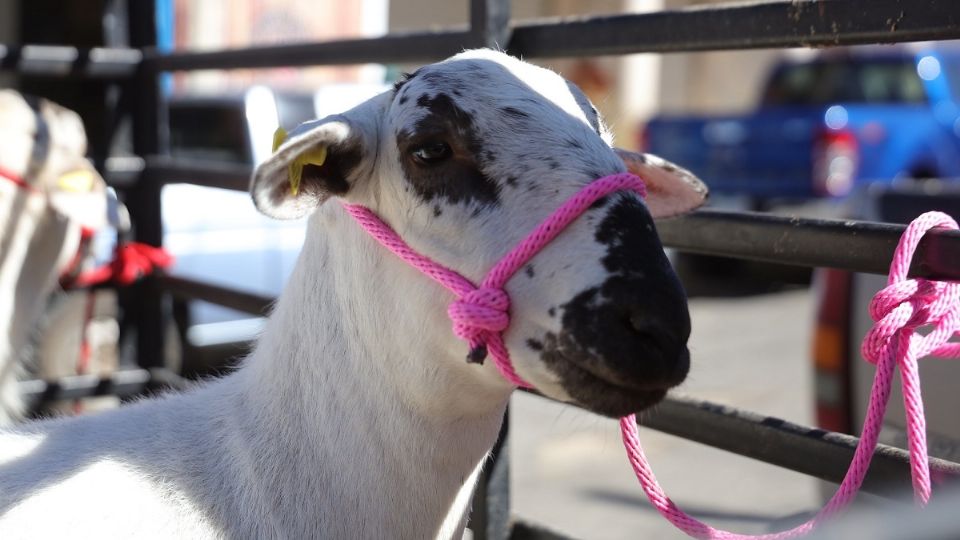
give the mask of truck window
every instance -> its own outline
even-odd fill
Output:
[[[960,102],[960,56],[954,56],[945,58],[945,72],[950,89],[955,102]]]
[[[923,103],[926,99],[924,87],[911,60],[891,60],[887,61],[843,59],[782,66],[772,77],[764,95],[763,104],[769,106],[781,106],[824,105],[834,103]]]

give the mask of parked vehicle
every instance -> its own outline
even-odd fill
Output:
[[[730,196],[746,197],[754,208],[765,208],[776,202],[793,202],[849,196],[874,183],[903,179],[960,178],[960,60],[960,48],[923,46],[919,47],[861,47],[821,54],[806,61],[785,60],[772,69],[756,111],[743,116],[663,116],[652,119],[642,131],[641,140],[644,149],[689,168],[709,185],[712,196],[721,201]]]
[[[873,323],[868,313],[868,305],[874,294],[886,285],[885,276],[826,269],[816,272],[815,287],[818,295],[817,314],[812,355],[815,372],[815,398],[817,423],[825,429],[856,434],[861,430],[875,367],[861,359],[860,344]],[[922,359],[920,363],[923,397],[925,402],[930,454],[955,461],[960,459],[960,424],[955,413],[960,407],[960,363]],[[902,186],[871,189],[863,219],[906,224],[925,211],[938,210],[960,219],[960,185],[932,183],[926,186]],[[881,437],[881,442],[906,448],[905,420],[902,394],[898,384],[894,384]]]

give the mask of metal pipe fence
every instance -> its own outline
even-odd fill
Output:
[[[167,183],[184,183],[246,191],[250,168],[171,158],[167,153],[164,103],[160,89],[160,75],[172,71],[427,61],[442,59],[467,47],[496,47],[527,58],[539,58],[765,48],[806,47],[960,39],[960,13],[954,0],[781,0],[730,3],[651,13],[575,17],[511,25],[509,0],[470,0],[470,26],[463,28],[314,43],[253,47],[223,51],[159,53],[157,49],[154,2],[129,2],[129,43],[85,50],[68,46],[0,45],[0,68],[33,77],[75,77],[112,79],[123,86],[122,113],[133,118],[133,150],[140,160],[106,160],[105,176],[123,193],[135,223],[136,240],[161,245],[160,190]],[[885,273],[903,226],[863,222],[788,218],[752,213],[735,213],[705,210],[657,223],[664,245],[684,251],[812,267],[831,267],[860,272]],[[825,479],[838,482],[857,439],[702,401],[673,396],[643,418],[643,425]],[[139,367],[107,378],[67,378],[56,382],[26,381],[22,391],[34,400],[74,398],[107,393],[126,395],[142,392],[160,384],[177,385],[182,381],[162,368],[166,295],[203,300],[261,316],[273,299],[194,280],[173,276],[147,279],[123,297],[136,332]],[[509,444],[505,429],[476,495],[472,524],[474,538],[563,538],[560,534],[515,520],[509,507],[509,462],[502,450]],[[913,275],[960,280],[960,233],[936,231],[923,240],[914,262]],[[909,485],[909,465],[903,450],[880,447],[865,488],[874,494],[892,494],[892,487]],[[932,459],[931,466],[945,478],[960,477],[960,465]]]

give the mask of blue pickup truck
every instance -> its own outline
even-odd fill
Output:
[[[911,47],[866,47],[823,53],[805,61],[785,60],[775,66],[767,80],[758,109],[748,115],[713,117],[664,116],[651,119],[640,136],[645,150],[682,164],[708,183],[712,194],[746,196],[761,208],[775,200],[798,202],[820,198],[840,198],[856,192],[873,182],[889,182],[901,179],[960,178],[960,47],[915,46]]]

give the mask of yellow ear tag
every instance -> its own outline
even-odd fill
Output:
[[[57,183],[59,189],[66,191],[77,193],[87,193],[93,190],[95,179],[91,170],[79,169],[64,174],[59,177]]]
[[[309,165],[322,166],[326,160],[327,154],[327,150],[325,146],[320,146],[311,149],[296,157],[292,161],[288,166],[288,176],[290,183],[290,187],[291,195],[297,196],[302,177],[302,170],[305,165]],[[287,138],[287,133],[284,128],[278,127],[273,136],[273,151],[275,152]]]
[[[275,131],[273,137],[272,152],[276,152],[280,145],[284,142],[287,137],[287,131],[282,127],[278,127]]]
[[[322,166],[326,160],[327,154],[327,148],[324,146],[319,146],[306,151],[302,154],[296,157],[289,166],[289,174],[291,193],[295,197],[299,191],[299,187],[302,177],[302,170],[305,165],[309,165]]]

